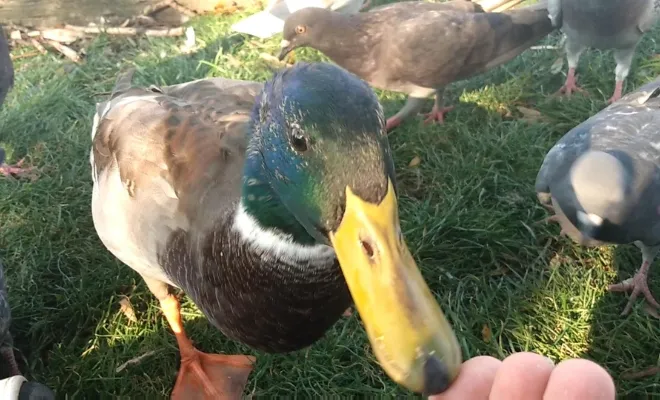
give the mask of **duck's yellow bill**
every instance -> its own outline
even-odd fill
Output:
[[[346,208],[339,228],[329,235],[356,306],[363,321],[375,354],[381,365],[392,380],[413,391],[430,395],[441,393],[447,388],[458,374],[462,360],[460,347],[451,327],[427,286],[406,245],[400,230],[396,195],[390,180],[387,194],[380,204],[372,204],[361,199],[346,187]]]

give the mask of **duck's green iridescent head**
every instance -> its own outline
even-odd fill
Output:
[[[243,208],[265,229],[274,229],[290,237],[300,245],[325,244],[333,247],[358,310],[363,320],[375,352],[384,369],[394,380],[415,391],[431,394],[442,392],[457,374],[461,361],[460,349],[452,330],[422,277],[403,239],[398,214],[393,161],[385,130],[382,109],[372,89],[356,76],[334,65],[322,63],[300,64],[277,73],[265,86],[254,107],[251,120],[242,198]]]
[[[268,226],[288,230],[300,244],[318,242],[329,244],[328,233],[338,227],[344,211],[346,185],[350,186],[357,195],[370,202],[379,203],[387,192],[389,178],[394,182],[394,170],[390,149],[383,126],[383,115],[376,96],[368,86],[356,77],[337,67],[326,64],[300,64],[279,73],[267,83],[253,111],[248,160],[249,177],[246,175],[247,193],[243,204]],[[284,205],[286,210],[273,210],[274,205],[264,207],[264,203],[272,203],[271,196]],[[300,229],[282,224],[282,219],[290,219],[291,214],[300,225]]]

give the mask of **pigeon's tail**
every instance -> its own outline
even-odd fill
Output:
[[[131,89],[133,76],[135,72],[135,68],[130,68],[119,75],[116,80],[115,85],[112,91],[111,99]]]
[[[495,67],[511,60],[523,52],[555,30],[549,17],[547,8],[542,1],[541,3],[500,13],[486,13],[484,15],[488,20],[494,34],[492,41],[497,48],[493,52],[494,58],[487,64],[487,69]]]

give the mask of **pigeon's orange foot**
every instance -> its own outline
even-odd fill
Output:
[[[400,125],[402,121],[399,117],[394,116],[389,118],[388,118],[386,122],[386,131],[389,132],[396,127]]]
[[[5,175],[3,176],[10,177],[21,178],[28,177],[32,178],[36,176],[34,171],[34,167],[22,168],[22,165],[25,159],[21,159],[19,162],[14,165],[0,164],[0,174]]]
[[[611,104],[619,100],[622,96],[623,86],[623,82],[621,81],[617,81],[615,85],[615,89],[613,94],[611,98],[606,102],[609,104]]]
[[[575,70],[570,68],[566,80],[564,84],[555,94],[564,94],[569,97],[574,91],[579,92],[585,95],[589,95],[587,91],[577,85],[577,80],[575,74]]]
[[[643,294],[647,302],[653,307],[660,310],[660,304],[655,299],[649,290],[647,281],[650,262],[645,261],[640,269],[633,278],[627,279],[620,283],[608,286],[608,290],[612,292],[623,292],[632,290],[632,293],[628,302],[621,315],[627,315],[631,310],[634,302],[639,294]]]
[[[182,348],[181,364],[176,383],[171,396],[171,400],[216,399],[241,399],[249,375],[255,358],[251,356],[235,355],[207,354],[192,347],[185,352]]]
[[[444,123],[444,114],[445,114],[451,111],[455,108],[454,106],[446,107],[436,107],[435,104],[430,113],[423,115],[426,117],[424,121],[425,124],[432,122],[436,122],[441,124]]]

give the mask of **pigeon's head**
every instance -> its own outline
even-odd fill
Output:
[[[336,18],[341,15],[335,11],[314,7],[308,7],[299,10],[293,13],[286,19],[283,30],[283,39],[281,42],[281,49],[278,56],[279,60],[283,60],[286,55],[297,47],[304,47],[306,46],[315,47],[315,44],[321,43],[327,27],[333,24],[337,25]]]
[[[630,158],[625,155],[599,151],[589,151],[577,159],[571,168],[567,181],[572,189],[553,194],[553,201],[557,202],[580,233],[582,238],[579,242],[596,245],[602,242],[615,243],[624,240],[625,233],[622,228],[626,223],[632,211],[637,207],[638,197],[634,188],[635,180],[635,172]]]

